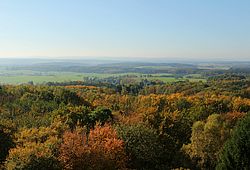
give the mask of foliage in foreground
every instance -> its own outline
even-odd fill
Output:
[[[73,85],[69,87],[47,86],[32,86],[26,85],[12,86],[8,85],[0,87],[0,169],[37,169],[132,169],[148,169],[152,170],[171,169],[236,169],[249,168],[249,132],[250,90],[249,85],[250,81],[246,78],[242,79],[234,76],[232,80],[228,76],[224,81],[224,77],[206,82],[183,82],[161,85],[144,84],[147,86],[138,89],[132,85],[128,85],[128,91],[119,92],[112,88],[104,87],[82,87]]]
[[[124,144],[122,140],[118,139],[115,129],[114,131],[110,126],[106,125],[103,127],[97,125],[94,130],[91,130],[88,138],[87,139],[86,134],[82,128],[77,129],[73,132],[66,131],[63,136],[63,142],[59,150],[60,152],[59,159],[65,169],[72,170],[79,170],[84,169],[88,170],[105,169],[122,169],[126,167],[127,157],[124,148]]]
[[[219,161],[216,167],[216,169],[220,170],[227,169],[231,170],[242,169],[250,169],[250,118],[250,114],[248,114],[245,119],[239,122],[234,131],[231,138],[226,142],[221,153]]]

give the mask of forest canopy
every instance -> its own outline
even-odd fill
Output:
[[[163,83],[143,80],[142,82],[129,81],[120,84],[115,77],[112,83],[101,79],[84,82],[51,83],[46,85],[0,85],[0,169],[21,169],[141,169],[155,170],[170,169],[233,169],[249,168],[249,130],[250,98],[249,77],[245,75],[232,74],[230,75],[218,75],[210,78],[205,82],[194,82],[184,81],[169,83]],[[130,76],[125,78],[129,80]]]

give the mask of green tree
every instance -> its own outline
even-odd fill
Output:
[[[191,143],[183,146],[184,151],[187,153],[197,166],[198,167],[202,169],[213,169],[216,165],[218,157],[219,152],[227,138],[229,133],[229,129],[224,129],[225,126],[221,117],[221,115],[215,114],[209,116],[206,122],[200,121],[195,122],[192,128],[192,130]]]
[[[226,169],[231,170],[235,170],[246,169],[244,170],[250,169],[250,118],[250,113],[248,113],[246,117],[241,121],[239,122],[237,126],[236,126],[231,138],[227,141],[220,155],[220,158],[216,167],[217,170],[222,170]]]
[[[0,124],[0,164],[4,161],[5,161],[6,158],[10,149],[10,148],[14,147],[14,143],[11,135],[9,130],[4,126]]]
[[[96,122],[97,121],[101,123],[101,125],[104,125],[108,120],[112,120],[113,118],[113,116],[111,110],[107,108],[103,107],[98,107],[90,113],[90,118],[91,116],[92,121]]]
[[[143,125],[139,124],[140,125],[120,126],[118,128],[118,134],[123,140],[125,144],[125,148],[127,153],[130,158],[130,167],[137,169],[148,169],[152,170],[157,169],[169,169],[171,166],[173,160],[173,156],[176,152],[174,142],[172,138],[168,136],[162,136],[158,135],[156,131]]]

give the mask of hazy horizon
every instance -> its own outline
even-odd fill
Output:
[[[91,57],[87,56],[83,57],[69,57],[71,56],[57,57],[46,56],[40,57],[26,57],[20,56],[22,57],[0,57],[0,65],[5,65],[7,62],[7,65],[17,64],[21,63],[21,65],[37,64],[44,63],[55,62],[53,63],[63,62],[83,64],[87,64],[90,63],[95,65],[107,63],[181,63],[183,64],[208,63],[214,64],[219,63],[225,63],[223,64],[229,63],[233,64],[234,63],[249,64],[250,60],[248,59],[227,59],[219,58],[215,59],[207,58],[209,59],[183,58],[158,58],[148,57],[144,58],[136,57],[132,58],[120,57]]]

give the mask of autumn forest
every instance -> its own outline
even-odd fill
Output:
[[[0,170],[250,170],[250,0],[71,0],[0,0]]]
[[[147,170],[188,169],[250,169],[250,163],[250,112],[250,82],[248,74],[221,73],[211,76],[205,81],[181,81],[165,83],[159,81],[143,79],[135,82],[131,77],[127,76],[112,79],[113,84],[98,78],[98,81],[90,80],[59,83],[49,83],[41,85],[24,84],[20,85],[0,85],[0,168],[9,170],[62,169],[70,170],[87,169],[91,170],[106,169],[143,169]]]

